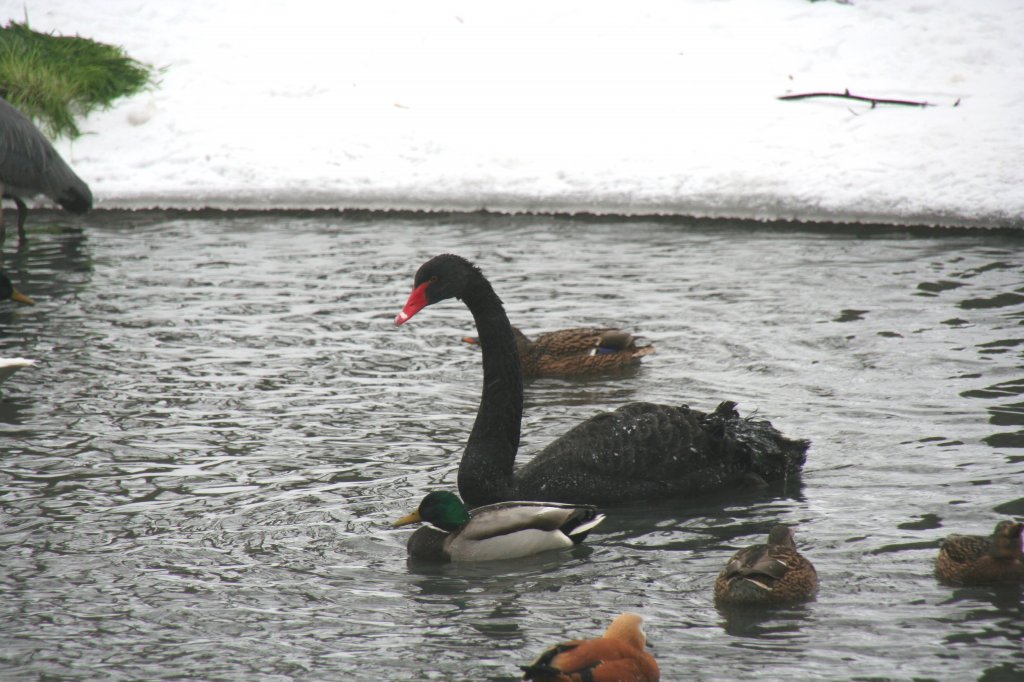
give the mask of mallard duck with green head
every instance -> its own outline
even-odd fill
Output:
[[[1024,564],[1022,560],[1022,534],[1024,523],[1004,519],[997,524],[991,536],[967,535],[949,535],[942,542],[935,566],[937,576],[944,581],[956,584],[983,584],[1024,582]]]
[[[416,559],[443,562],[467,562],[511,559],[574,546],[582,541],[605,517],[593,506],[521,501],[496,503],[468,510],[459,497],[447,491],[436,491],[425,495],[417,510],[393,522],[394,527],[423,522],[431,524],[418,529],[409,538],[407,546],[409,556]]]
[[[795,603],[813,598],[817,590],[817,576],[814,566],[796,549],[794,529],[780,523],[771,529],[766,544],[757,544],[740,550],[734,554],[716,579],[714,591],[716,602],[723,604],[744,604],[761,605]]]

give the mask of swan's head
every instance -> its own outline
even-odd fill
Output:
[[[414,287],[405,306],[395,319],[396,326],[403,324],[413,317],[418,311],[427,306],[449,298],[462,298],[474,279],[481,277],[480,271],[471,263],[462,257],[451,254],[443,254],[433,258],[422,265],[415,276]]]

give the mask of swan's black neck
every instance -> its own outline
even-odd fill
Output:
[[[459,468],[459,490],[466,503],[472,507],[503,500],[515,499],[514,459],[519,445],[523,403],[523,385],[518,353],[511,326],[500,299],[486,279],[481,274],[462,298],[474,317],[483,357],[483,390],[477,416]]]

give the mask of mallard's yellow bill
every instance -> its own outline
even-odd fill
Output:
[[[417,510],[393,522],[393,527],[397,527],[422,522],[422,519],[418,510]]]

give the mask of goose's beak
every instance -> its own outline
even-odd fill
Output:
[[[418,510],[417,510],[393,522],[392,527],[399,527],[411,524],[422,522],[422,519]]]
[[[395,322],[396,326],[402,325],[414,316],[418,311],[427,306],[429,302],[426,295],[426,290],[430,283],[429,281],[415,288],[410,295],[404,308],[396,317]]]
[[[17,290],[13,290],[10,299],[28,305],[35,305],[35,301],[33,299]]]

